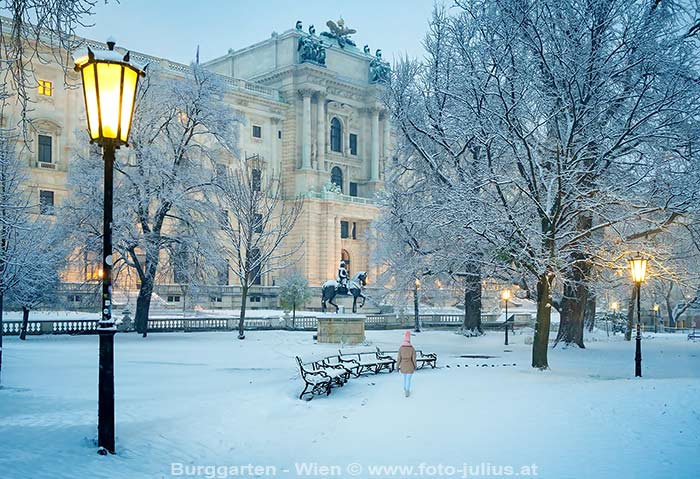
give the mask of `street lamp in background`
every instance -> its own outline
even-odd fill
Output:
[[[113,173],[116,149],[127,144],[133,116],[138,80],[145,75],[144,70],[130,63],[129,52],[123,55],[114,50],[115,40],[107,39],[108,51],[93,50],[88,47],[87,53],[75,60],[75,70],[81,73],[90,143],[96,143],[103,148],[104,172],[103,242],[102,281],[102,308],[98,331],[99,337],[98,441],[98,453],[103,454],[115,452],[114,402],[114,335],[116,331],[112,314],[112,268],[113,264],[112,249]]]
[[[419,306],[419,289],[421,283],[419,279],[415,279],[414,286],[413,296],[414,304],[414,316],[415,324],[414,326],[415,332],[420,332]]]
[[[511,297],[511,291],[508,289],[506,289],[501,292],[501,298],[505,304],[505,319],[504,323],[505,335],[505,343],[506,347],[509,343],[508,338],[508,302]]]
[[[641,284],[646,278],[647,267],[648,259],[638,254],[628,260],[632,279],[636,287],[637,307],[637,323],[636,340],[635,363],[635,377],[641,377],[642,375],[641,363],[642,359],[641,352],[641,325],[640,296]]]
[[[653,306],[654,318],[653,316],[654,324],[654,333],[658,333],[658,324],[659,308],[660,310],[659,304],[654,304]]]

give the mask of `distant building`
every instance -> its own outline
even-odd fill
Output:
[[[300,194],[306,197],[304,211],[289,241],[296,244],[303,239],[302,257],[298,266],[314,287],[334,277],[341,258],[349,265],[350,275],[363,269],[376,278],[377,265],[372,265],[364,237],[379,212],[373,198],[384,182],[384,166],[393,152],[389,116],[379,99],[387,67],[379,57],[357,48],[346,34],[334,37],[331,32],[313,36],[296,27],[245,48],[232,50],[202,66],[222,76],[229,89],[225,99],[246,118],[240,136],[240,155],[259,155],[264,161],[265,169],[280,176],[285,195],[290,198]],[[31,150],[24,150],[31,172],[30,187],[39,206],[37,214],[48,215],[69,196],[67,177],[75,151],[85,151],[87,144],[83,98],[78,76],[71,71],[65,72],[55,60],[33,64],[38,82],[31,95],[33,125]],[[78,283],[99,278],[99,259],[86,257],[71,266],[65,280]],[[185,77],[189,66],[132,51],[132,58],[140,62],[157,63],[166,76]],[[161,280],[159,290],[162,298],[176,295],[170,281]],[[276,271],[260,278],[260,288],[276,284]],[[222,287],[234,278],[220,276],[211,283]],[[6,124],[16,119],[10,114],[1,120]],[[98,48],[106,47],[91,40],[84,41]],[[225,302],[209,306],[231,307]],[[47,53],[45,61],[55,58]],[[64,87],[64,78],[72,87]],[[213,303],[222,302],[214,295]]]

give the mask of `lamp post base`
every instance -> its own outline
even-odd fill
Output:
[[[102,328],[99,332],[99,369],[98,404],[98,453],[103,454],[108,453],[115,454],[115,417],[114,406],[115,402],[114,391],[114,336],[116,331],[112,328]]]

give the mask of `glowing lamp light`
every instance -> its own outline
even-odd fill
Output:
[[[506,289],[501,292],[501,299],[504,301],[509,301],[511,297],[511,291],[508,289]]]
[[[659,311],[660,307],[659,304],[654,304],[653,306],[653,310],[655,313]]]
[[[629,259],[628,262],[633,282],[637,284],[640,284],[645,281],[646,277],[648,258],[643,257],[638,252],[636,256]]]
[[[105,51],[94,51],[88,47],[86,55],[80,57],[75,60],[75,70],[81,73],[82,79],[89,134],[92,142],[96,142],[102,146],[106,143],[112,143],[118,145],[127,143],[132,120],[139,77],[145,76],[144,69],[130,63],[129,52],[123,55],[114,50],[115,43],[111,38],[107,43],[109,50]]]

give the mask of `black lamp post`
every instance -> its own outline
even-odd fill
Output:
[[[505,304],[505,319],[504,323],[505,335],[505,341],[504,343],[506,346],[509,345],[508,334],[508,302],[511,297],[511,292],[507,288],[501,292],[501,298]]]
[[[642,377],[642,371],[641,364],[642,360],[641,349],[641,303],[640,299],[641,283],[645,280],[647,268],[648,259],[638,254],[634,257],[629,259],[628,261],[633,282],[634,282],[636,287],[637,309],[636,345],[635,354],[635,377]]]
[[[114,386],[114,336],[116,330],[112,314],[112,267],[114,263],[112,253],[113,177],[115,149],[127,144],[134,108],[138,79],[145,74],[144,70],[130,63],[129,52],[123,55],[114,50],[115,42],[111,39],[107,40],[108,51],[94,51],[88,47],[87,54],[75,60],[75,70],[81,73],[90,141],[103,147],[104,169],[103,253],[102,268],[102,307],[99,325],[98,447],[99,454],[115,453]]]

